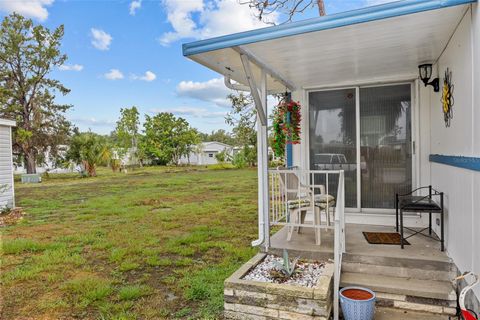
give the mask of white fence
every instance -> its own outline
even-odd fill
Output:
[[[290,169],[271,169],[269,173],[270,201],[270,226],[286,226],[290,228],[303,227],[330,229],[334,229],[334,319],[338,320],[339,312],[339,292],[342,258],[345,251],[345,193],[344,170],[312,170]],[[308,212],[312,213],[313,221],[306,221],[305,217]],[[316,243],[320,245],[320,237]]]

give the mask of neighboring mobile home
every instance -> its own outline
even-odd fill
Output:
[[[15,126],[15,122],[10,120],[0,119],[0,210],[5,207],[13,208],[15,206],[14,195],[13,165],[12,154],[12,132],[11,128]]]
[[[459,272],[472,271],[480,275],[480,7],[475,0],[404,0],[353,11],[185,44],[183,50],[185,56],[223,75],[227,86],[252,93],[258,113],[259,238],[253,245],[261,245],[264,251],[284,248],[305,253],[333,250],[335,261],[335,317],[338,317],[338,288],[344,285],[358,285],[369,286],[379,293],[379,301],[390,307],[446,314],[455,312],[455,293],[448,274],[438,273],[453,268]],[[313,189],[321,182],[337,200],[333,222],[325,228],[335,228],[334,245],[328,246],[328,233],[321,233],[322,245],[309,244],[310,239],[285,241],[283,229],[270,237],[270,227],[277,225],[288,227],[293,222],[278,211],[278,204],[272,202],[272,194],[278,191],[270,178],[279,172],[267,168],[267,95],[286,91],[302,105],[301,140],[287,156],[296,168],[291,170]],[[397,246],[369,246],[359,234],[371,230],[395,231],[395,195],[428,185],[445,193],[445,253],[440,252],[440,244],[417,236],[409,239],[411,245],[402,250]],[[428,215],[414,213],[405,216],[405,224],[410,227],[429,227]],[[478,311],[480,294],[479,288],[469,299],[469,305]],[[433,230],[440,237],[441,218],[434,214]],[[308,237],[310,233],[306,232],[296,237]],[[422,269],[432,273],[422,275]]]
[[[72,167],[68,168],[64,168],[64,167],[56,163],[56,162],[48,150],[44,152],[42,157],[44,162],[40,165],[37,164],[36,169],[36,174],[42,174],[46,172],[51,173],[69,173],[74,172],[76,168]],[[14,158],[14,174],[20,174],[22,175],[27,173],[27,170],[23,163],[23,159],[20,155]],[[58,148],[60,156],[64,156],[68,149],[68,145],[59,145]]]
[[[187,156],[183,156],[180,160],[180,164],[200,165],[204,165],[217,164],[218,162],[216,155],[224,151],[226,155],[230,160],[233,155],[233,147],[229,145],[220,142],[214,141],[209,142],[203,142],[195,146],[193,151]]]

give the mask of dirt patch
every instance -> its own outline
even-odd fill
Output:
[[[25,213],[21,207],[16,207],[18,208],[13,209],[6,213],[0,215],[0,227],[2,227],[15,224],[19,221],[24,218]]]
[[[164,203],[171,202],[169,203],[174,202],[177,200],[175,198],[171,197],[164,197],[160,198],[155,198],[143,199],[137,202],[136,201],[136,205],[145,206],[156,206],[154,207],[159,208],[170,207]]]
[[[174,209],[171,207],[165,206],[161,206],[163,207],[156,207],[151,209],[150,211],[153,213],[166,212],[168,212]]]

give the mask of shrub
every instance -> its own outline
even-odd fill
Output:
[[[241,152],[236,153],[233,158],[232,160],[232,164],[237,168],[242,169],[240,168],[244,168],[247,166],[247,162],[245,157],[242,151],[239,151]]]

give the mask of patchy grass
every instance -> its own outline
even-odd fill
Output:
[[[74,174],[45,176],[39,185],[16,185],[17,204],[25,209],[26,215],[20,224],[2,229],[1,262],[1,289],[3,298],[0,319],[215,319],[220,317],[223,303],[223,280],[256,252],[249,245],[256,235],[256,170],[237,170],[224,165],[205,168],[184,167],[180,168],[155,167],[115,174],[101,169],[97,178],[83,179]]]
[[[134,300],[146,295],[147,295],[151,292],[149,287],[144,285],[131,285],[120,288],[119,293],[119,299],[122,300]]]
[[[109,297],[113,293],[113,288],[110,281],[104,279],[99,277],[93,276],[82,276],[82,277],[71,280],[67,282],[63,285],[63,289],[71,296],[74,303],[80,307],[86,307],[90,305],[95,302],[103,301]]]
[[[44,250],[46,247],[46,245],[30,240],[32,239],[19,238],[17,239],[7,240],[3,241],[1,250],[3,254],[20,254],[24,252],[35,252]]]

